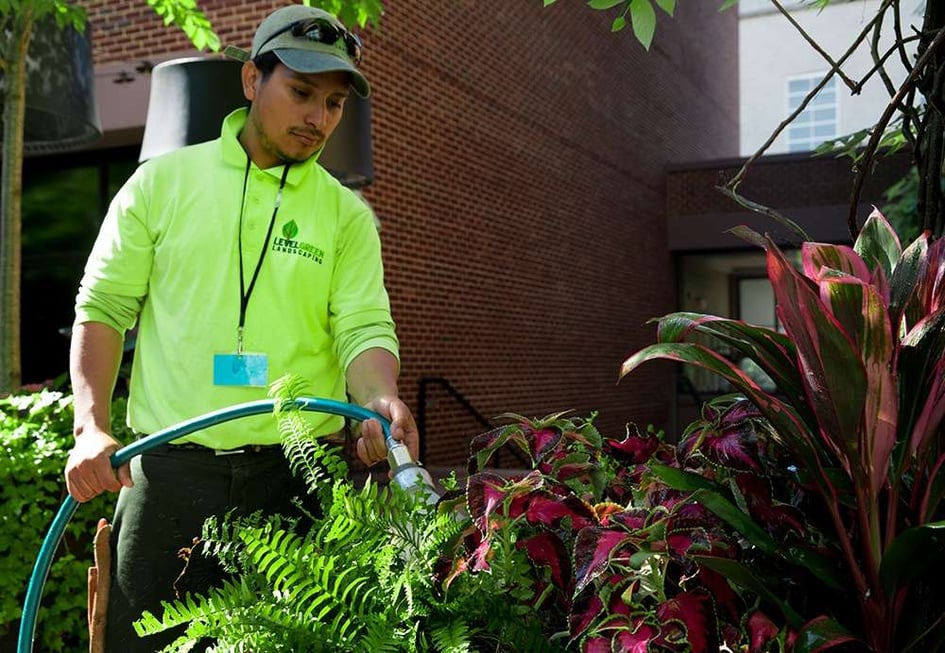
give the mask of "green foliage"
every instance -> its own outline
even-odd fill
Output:
[[[911,242],[919,237],[922,227],[922,222],[918,207],[919,179],[917,167],[913,166],[905,176],[884,191],[884,213],[891,224],[904,241]],[[945,185],[945,177],[941,183]]]
[[[276,415],[285,438],[286,453],[294,470],[303,476],[321,503],[321,514],[294,518],[260,514],[205,524],[203,554],[217,558],[232,575],[229,581],[205,595],[167,604],[161,617],[146,613],[134,626],[144,636],[186,623],[186,633],[165,650],[182,652],[205,636],[215,638],[217,651],[259,650],[272,651],[367,651],[456,653],[475,650],[485,640],[493,651],[549,651],[546,644],[521,649],[520,642],[541,641],[535,632],[521,628],[522,606],[495,599],[517,585],[519,557],[508,560],[509,577],[496,574],[484,582],[444,592],[435,584],[432,572],[469,523],[448,509],[432,510],[423,497],[369,481],[355,488],[335,450],[316,437],[292,400],[305,388],[295,379],[281,380],[273,392],[282,401]]]
[[[383,4],[381,0],[304,0],[304,4],[321,8],[337,16],[345,25],[350,27],[356,25],[363,28],[368,25],[376,29],[379,24],[380,18],[383,13]]]
[[[611,32],[617,32],[622,30],[628,25],[628,19],[635,37],[645,49],[649,50],[656,30],[657,20],[657,15],[654,5],[670,16],[674,16],[676,5],[676,0],[588,0],[587,4],[591,9],[602,11],[619,9],[611,24]],[[545,8],[557,0],[544,0]]]
[[[68,26],[73,27],[80,32],[84,31],[86,20],[86,12],[83,8],[73,3],[69,3],[62,0],[29,0],[33,20],[37,20],[49,15],[53,16],[57,25],[61,28]],[[16,14],[22,14],[24,9],[22,0],[0,0],[0,16],[12,17]]]
[[[184,31],[195,47],[199,50],[209,49],[215,52],[220,50],[220,42],[219,38],[212,29],[209,21],[201,10],[197,8],[196,0],[147,0],[147,4],[163,19],[165,25],[175,25]]]
[[[72,445],[72,397],[61,392],[44,389],[34,393],[13,395],[0,400],[0,526],[0,634],[18,631],[18,622],[31,573],[42,542],[65,495],[63,472],[68,452]],[[86,580],[87,570],[92,564],[91,541],[100,517],[110,518],[113,511],[114,496],[102,496],[80,507],[68,526],[63,541],[50,570],[38,616],[36,646],[41,651],[77,651],[87,646],[86,605],[87,597]],[[113,409],[115,416],[124,416],[124,401],[119,399]]]

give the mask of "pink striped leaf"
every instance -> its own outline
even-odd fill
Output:
[[[771,379],[780,392],[812,429],[816,426],[816,420],[807,408],[804,386],[797,366],[795,345],[786,336],[771,329],[755,326],[742,321],[702,314],[681,312],[671,314],[659,319],[658,332],[658,341],[662,343],[682,342],[695,333],[718,339],[755,362]]]
[[[898,331],[902,317],[906,322],[906,330],[926,313],[924,293],[920,286],[928,267],[928,234],[923,234],[903,251],[890,277],[889,310],[893,324]]]
[[[859,425],[866,398],[867,375],[851,337],[821,300],[814,283],[801,275],[779,250],[773,241],[769,241],[769,248],[767,254],[769,275],[776,298],[778,315],[788,335],[795,343],[809,403],[816,416],[823,440],[839,459],[846,470],[860,485],[865,487],[869,477],[859,464],[860,456]]]
[[[802,243],[801,253],[803,273],[808,278],[816,282],[824,275],[824,269],[833,270],[847,274],[868,283],[872,276],[870,268],[856,253],[852,248],[846,246],[812,242]]]
[[[882,270],[886,279],[890,279],[893,271],[902,253],[902,247],[897,234],[888,221],[879,210],[875,207],[859,232],[853,248],[856,253],[866,264],[870,270]]]
[[[929,233],[925,232],[908,246],[901,257],[892,277],[891,305],[897,312],[897,327],[907,332],[930,312],[929,308]]]
[[[909,435],[909,457],[922,450],[934,437],[941,425],[945,408],[945,341],[945,304],[918,323],[905,337],[901,344],[898,363],[902,421],[900,431]]]
[[[863,362],[866,375],[865,400],[858,448],[862,455],[860,464],[869,475],[872,496],[876,496],[887,479],[891,452],[896,442],[898,419],[898,387],[893,366],[895,352],[891,325],[885,302],[877,289],[858,278],[842,276],[825,278],[821,282],[821,295],[843,324],[846,332],[851,336]]]

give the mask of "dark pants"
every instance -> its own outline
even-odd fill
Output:
[[[135,634],[132,624],[146,609],[160,619],[163,609],[160,602],[176,600],[175,583],[185,567],[178,553],[191,546],[200,535],[205,519],[212,515],[223,516],[232,510],[237,514],[249,514],[259,509],[266,513],[297,514],[291,498],[305,496],[304,483],[291,474],[280,447],[269,447],[256,451],[248,448],[245,453],[218,456],[211,450],[182,449],[173,445],[134,458],[131,464],[134,487],[121,489],[114,519],[111,543],[113,576],[107,618],[106,650],[110,653],[151,653],[161,649],[183,633],[183,628],[142,638]],[[218,579],[209,574],[204,578],[189,569],[179,585],[191,592],[203,592]],[[195,557],[193,564],[211,564]]]

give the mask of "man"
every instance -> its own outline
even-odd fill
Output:
[[[198,536],[204,519],[211,514],[288,511],[301,486],[288,470],[273,417],[261,415],[217,425],[167,445],[113,471],[108,457],[121,446],[111,435],[109,409],[126,330],[139,324],[130,386],[128,422],[137,433],[148,434],[208,411],[266,397],[268,383],[290,372],[307,379],[316,397],[351,399],[391,419],[393,438],[404,441],[415,458],[418,452],[416,425],[408,408],[397,395],[398,347],[384,284],[378,235],[370,209],[317,164],[317,156],[340,120],[350,89],[366,97],[371,88],[359,68],[361,42],[328,13],[296,4],[275,11],[260,24],[242,72],[243,91],[251,105],[226,117],[220,139],[175,151],[142,164],[113,200],[88,262],[78,293],[70,365],[75,402],[75,444],[64,470],[70,495],[85,502],[104,491],[120,491],[112,536],[113,580],[108,611],[107,651],[154,651],[164,645],[157,637],[137,638],[130,624],[145,610],[161,613],[160,601],[174,598],[173,584],[182,567],[176,553]],[[362,424],[356,453],[368,465],[384,460],[387,451],[379,423],[371,419]],[[341,417],[312,416],[319,433],[334,433],[342,427]]]

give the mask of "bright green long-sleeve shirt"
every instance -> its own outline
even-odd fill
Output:
[[[76,323],[104,322],[122,333],[138,324],[127,421],[136,432],[147,434],[213,410],[267,397],[266,387],[214,386],[213,354],[235,353],[240,310],[239,243],[241,210],[244,287],[248,287],[260,256],[275,205],[283,167],[261,170],[251,164],[242,196],[247,157],[237,138],[246,118],[245,108],[227,116],[219,140],[184,148],[143,163],[113,199],[85,269],[76,301]],[[290,372],[309,382],[313,396],[345,400],[344,370],[359,353],[377,346],[398,355],[398,346],[383,277],[380,242],[371,209],[313,160],[290,166],[266,254],[247,305],[242,351],[267,354],[270,382]],[[263,414],[218,425],[182,439],[220,449],[279,442],[274,418]],[[340,417],[308,414],[321,433],[337,431],[343,422]]]

